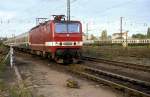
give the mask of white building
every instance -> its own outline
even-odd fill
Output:
[[[127,36],[128,38],[128,32],[123,32],[125,33],[115,33],[112,35],[112,39],[121,39],[122,36],[122,39],[126,39]]]

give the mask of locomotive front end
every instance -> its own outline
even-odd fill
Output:
[[[55,61],[56,59],[58,63],[67,63],[78,62],[80,60],[81,54],[80,50],[81,50],[83,42],[82,41],[82,26],[80,22],[78,21],[57,21],[53,24],[55,25],[54,28],[54,41],[56,41],[52,44],[55,45]]]

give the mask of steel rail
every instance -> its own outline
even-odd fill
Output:
[[[127,95],[132,95],[140,97],[150,97],[150,83],[143,81],[137,80],[132,78],[126,77],[116,74],[111,73],[104,71],[92,68],[91,68],[84,66],[80,67],[82,66],[78,67],[74,67],[77,69],[72,69],[72,73],[73,72],[77,74],[81,75],[87,78],[97,82],[102,83],[104,84],[112,87],[115,88],[122,90],[123,90],[127,93],[129,94]],[[81,69],[82,67],[82,71]]]
[[[100,58],[91,57],[87,56],[83,56],[82,59],[85,60],[97,62],[104,63],[110,65],[118,66],[126,68],[134,69],[143,71],[150,72],[150,66],[146,65],[142,65],[130,63],[116,61],[108,60]]]

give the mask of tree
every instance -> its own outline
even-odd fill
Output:
[[[111,40],[112,38],[110,34],[108,37],[108,40]]]
[[[107,40],[108,36],[107,38],[107,31],[105,30],[103,30],[101,34],[101,40]]]
[[[92,33],[91,36],[91,40],[96,40],[97,39]]]
[[[139,34],[133,34],[132,37],[133,38],[143,39],[146,38],[146,35],[138,33]]]
[[[147,31],[147,38],[150,38],[150,26]]]

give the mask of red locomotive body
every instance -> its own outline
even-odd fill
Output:
[[[82,41],[82,26],[80,22],[78,21],[66,21],[61,19],[60,17],[56,16],[54,20],[51,20],[41,24],[31,29],[26,36],[27,37],[21,37],[23,38],[29,39],[20,43],[20,41],[18,45],[17,42],[17,40],[14,44],[15,47],[28,50],[29,51],[34,54],[42,55],[42,56],[46,57],[46,56],[55,60],[58,62],[63,63],[61,62],[65,63],[72,62],[80,58],[80,50],[82,46],[83,42]]]

